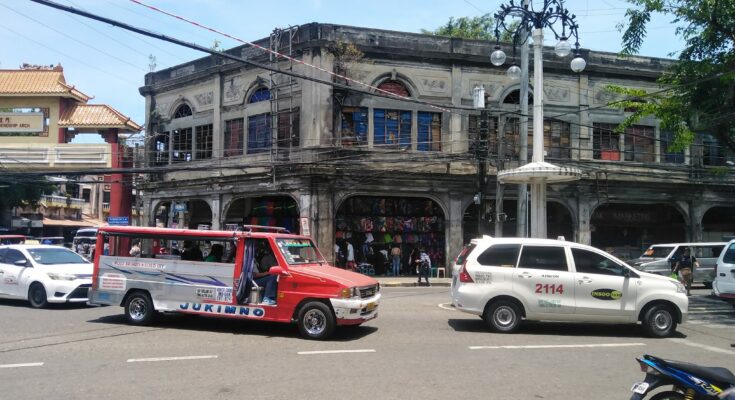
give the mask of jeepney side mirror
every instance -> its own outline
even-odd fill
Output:
[[[268,271],[269,274],[274,275],[279,275],[290,276],[290,274],[281,267],[279,266],[272,266]]]

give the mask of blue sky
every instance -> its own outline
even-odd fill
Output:
[[[0,0],[0,69],[14,69],[23,63],[40,64],[63,64],[66,81],[94,98],[89,102],[108,104],[142,125],[144,121],[144,100],[138,91],[149,68],[149,54],[156,57],[156,70],[167,68],[204,55],[198,52],[148,38],[25,0]],[[244,40],[254,40],[268,36],[273,28],[316,22],[332,23],[412,32],[435,28],[446,22],[449,17],[475,16],[498,10],[501,2],[473,0],[404,0],[398,1],[276,0],[262,1],[240,0],[140,0],[146,3],[213,27]],[[239,43],[155,12],[127,0],[55,0],[60,3],[210,47],[216,39],[227,49]],[[623,20],[628,2],[615,0],[569,0],[564,3],[578,18],[581,46],[593,50],[615,52],[620,51],[621,35],[615,26]],[[682,42],[675,37],[673,26],[667,18],[655,17],[649,25],[649,35],[641,51],[642,55],[664,57],[683,48]],[[94,139],[80,135],[82,142]],[[554,41],[547,36],[547,44],[552,45]]]

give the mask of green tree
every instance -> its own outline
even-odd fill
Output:
[[[428,30],[422,29],[422,33],[440,36],[445,36],[457,38],[486,40],[495,41],[495,22],[493,18],[489,13],[484,15],[475,17],[462,17],[458,18],[450,17],[447,23],[434,30]],[[501,32],[501,41],[508,42],[513,42],[512,34],[506,32]],[[511,29],[517,27],[517,22],[511,23]]]
[[[20,177],[14,178],[4,177],[0,179],[0,214],[5,214],[14,207],[28,205],[35,206],[43,195],[52,193],[54,189],[54,185],[42,177]]]
[[[627,10],[625,22],[618,26],[623,32],[622,53],[626,55],[637,53],[646,37],[646,27],[654,13],[671,17],[673,24],[677,25],[676,34],[685,41],[685,46],[679,54],[678,60],[659,78],[659,84],[671,90],[652,96],[620,88],[611,88],[631,100],[639,102],[633,114],[623,125],[627,126],[645,116],[652,115],[662,120],[662,128],[674,132],[677,138],[670,150],[681,150],[694,140],[694,132],[710,133],[735,152],[735,29],[735,0],[628,0],[635,7]],[[624,102],[619,106],[629,108],[635,105]],[[647,101],[644,106],[639,101],[642,97]]]

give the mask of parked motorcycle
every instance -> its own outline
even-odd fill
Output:
[[[660,387],[671,385],[671,390],[658,393],[652,396],[649,400],[699,400],[716,399],[735,400],[735,376],[729,369],[718,367],[706,367],[684,362],[665,360],[649,355],[645,355],[640,358],[636,358],[642,371],[646,373],[645,381],[634,384],[630,391],[634,393],[630,400],[640,400],[645,399],[647,394]]]

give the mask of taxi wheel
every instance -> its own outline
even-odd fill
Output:
[[[675,331],[677,324],[675,314],[669,306],[665,305],[654,305],[645,313],[642,321],[644,329],[649,336],[660,338],[670,336]]]
[[[521,311],[517,304],[511,301],[505,300],[499,300],[489,305],[486,310],[484,317],[484,319],[489,326],[498,332],[509,333],[516,331],[520,325],[521,319]]]
[[[129,295],[125,303],[125,313],[128,323],[135,325],[148,325],[153,319],[155,310],[152,301],[147,293],[141,292],[136,292]]]
[[[300,309],[298,319],[298,327],[302,336],[308,339],[319,340],[324,340],[330,337],[334,331],[336,326],[335,318],[330,308],[322,302],[309,302]]]
[[[28,294],[28,299],[32,308],[45,308],[48,304],[46,291],[44,287],[41,283],[35,282],[30,286]]]

